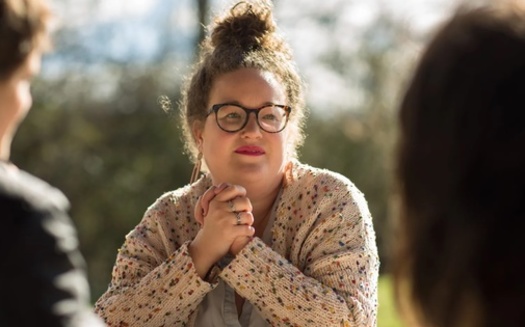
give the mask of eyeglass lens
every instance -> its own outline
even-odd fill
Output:
[[[241,107],[234,105],[224,105],[219,108],[216,113],[217,117],[217,122],[221,128],[227,131],[237,131],[241,129],[248,119],[248,113]],[[264,130],[271,133],[274,132],[278,132],[283,129],[287,121],[287,112],[283,108],[272,105],[261,108],[258,112],[258,125]]]

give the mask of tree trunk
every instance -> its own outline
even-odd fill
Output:
[[[197,12],[199,24],[199,28],[198,37],[196,41],[195,49],[195,53],[194,57],[197,58],[199,51],[199,47],[206,35],[206,27],[209,22],[209,0],[197,0],[198,10]]]

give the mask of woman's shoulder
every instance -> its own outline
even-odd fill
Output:
[[[364,195],[349,178],[337,172],[328,169],[315,167],[295,161],[292,168],[293,174],[293,180],[287,185],[285,193],[291,198],[297,197],[301,198],[304,192],[308,195],[313,196],[323,201],[341,201],[356,204],[364,210],[368,205]]]
[[[310,184],[320,186],[342,187],[346,189],[353,189],[358,190],[353,182],[347,177],[337,172],[324,168],[315,167],[298,161],[294,161],[292,170],[293,180],[289,185],[300,188]]]
[[[13,206],[15,203],[24,204],[19,208],[23,208],[38,211],[42,211],[59,210],[64,211],[69,208],[69,203],[67,199],[61,191],[42,180],[28,173],[13,166],[2,164],[0,167],[0,193],[3,204],[11,203]]]

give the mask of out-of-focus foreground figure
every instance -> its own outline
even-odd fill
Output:
[[[401,199],[396,267],[396,284],[401,306],[407,318],[419,326],[450,327],[460,326],[509,327],[525,326],[525,284],[522,279],[525,268],[524,234],[525,226],[525,7],[523,1],[495,1],[468,8],[462,7],[439,31],[424,53],[402,103],[400,111],[400,133],[397,174]]]
[[[41,55],[49,46],[48,27],[51,14],[45,2],[38,0],[0,0],[0,212],[2,232],[0,243],[2,254],[0,261],[0,326],[102,326],[101,321],[89,309],[89,290],[84,268],[84,261],[79,251],[75,229],[67,213],[68,201],[61,192],[39,179],[19,169],[9,161],[11,142],[19,124],[30,109],[32,101],[30,90],[31,78],[39,72]]]

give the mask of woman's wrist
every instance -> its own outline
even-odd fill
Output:
[[[198,241],[197,243],[195,239],[188,245],[188,251],[190,255],[197,273],[201,279],[205,279],[206,275],[211,268],[213,264],[206,260],[206,256],[202,254],[198,245]]]

